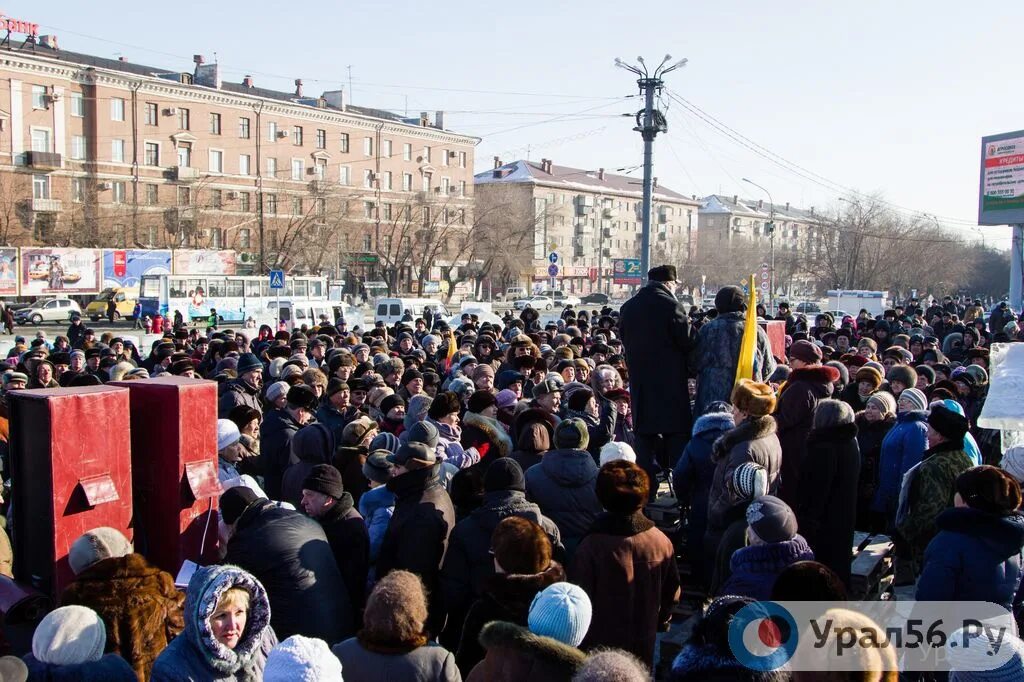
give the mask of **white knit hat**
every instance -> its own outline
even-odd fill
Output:
[[[264,682],[343,682],[341,663],[323,640],[297,635],[293,635],[273,648],[267,658],[263,676]]]
[[[1024,446],[1019,445],[1009,448],[1004,454],[1000,466],[1004,471],[1015,479],[1020,483],[1024,483]]]
[[[285,395],[286,395],[291,386],[288,383],[283,381],[278,381],[270,384],[266,390],[266,396],[268,401],[272,402]]]
[[[636,463],[636,453],[628,443],[611,441],[602,446],[600,453],[600,467],[611,461],[619,460],[623,460]]]
[[[83,606],[71,605],[58,608],[46,615],[36,628],[32,640],[32,654],[39,661],[53,665],[72,665],[97,661],[102,657],[106,642],[106,632],[104,624],[95,611]]]
[[[226,419],[217,419],[217,446],[218,452],[221,451],[240,440],[240,432],[237,425],[233,421]]]

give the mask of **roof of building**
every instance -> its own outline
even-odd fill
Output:
[[[517,183],[542,183],[546,185],[559,185],[580,191],[626,193],[642,195],[642,179],[634,177],[603,172],[603,180],[599,175],[599,171],[582,169],[551,164],[549,172],[542,162],[517,160],[474,175],[474,184]],[[677,200],[696,204],[699,200],[683,195],[660,185],[653,191],[656,198]]]
[[[777,204],[773,207],[761,200],[752,200],[736,196],[710,195],[701,199],[700,213],[735,214],[768,219],[773,211],[776,219],[811,222],[820,220],[821,216],[813,212],[813,208],[809,210]]]

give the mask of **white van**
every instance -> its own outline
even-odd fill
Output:
[[[283,301],[279,304],[275,301],[268,301],[267,306],[267,313],[270,318],[282,321],[289,331],[300,328],[304,325],[308,328],[320,325],[325,319],[327,324],[333,325],[337,319],[342,318],[347,322],[349,331],[358,326],[361,330],[365,329],[363,315],[358,309],[338,301]]]
[[[383,322],[390,327],[401,321],[406,311],[410,313],[413,319],[421,317],[425,308],[430,308],[435,314],[447,319],[451,315],[443,303],[439,299],[417,298],[382,298],[377,300],[374,306],[374,322]]]

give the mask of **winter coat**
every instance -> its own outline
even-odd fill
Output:
[[[386,487],[395,494],[395,508],[382,543],[376,566],[377,577],[381,578],[392,570],[407,570],[420,576],[427,590],[430,612],[427,628],[433,633],[438,633],[444,622],[443,601],[440,594],[440,568],[447,549],[449,536],[455,524],[455,514],[452,503],[439,478],[440,462],[433,467],[414,470],[392,478]]]
[[[355,508],[350,494],[344,491],[341,498],[322,516],[317,519],[324,531],[349,596],[349,601],[357,618],[365,605],[367,580],[369,569],[369,534],[363,518]]]
[[[860,456],[856,437],[858,428],[853,422],[822,429],[812,429],[807,440],[807,452],[802,469],[798,489],[796,513],[800,531],[812,549],[817,561],[832,569],[848,588],[850,584],[851,552],[856,519],[857,487],[860,465]]]
[[[588,432],[588,441],[587,450],[596,462],[600,462],[600,451],[603,446],[614,439],[617,421],[617,415],[615,405],[610,400],[601,397],[597,398],[599,408],[599,416],[596,417],[586,412],[567,410],[567,418],[576,418],[582,420],[586,425]]]
[[[130,665],[122,658],[115,654],[108,654],[95,661],[78,664],[60,665],[43,663],[29,653],[23,659],[28,669],[28,681],[33,682],[134,682],[137,678]]]
[[[328,402],[324,402],[316,412],[316,421],[326,426],[331,432],[336,445],[341,445],[343,441],[343,434],[344,428],[360,414],[358,410],[350,406],[346,408],[344,412],[337,409]]]
[[[689,551],[695,566],[699,564],[700,553],[707,525],[708,501],[717,463],[712,458],[712,446],[720,436],[734,427],[732,415],[723,413],[714,413],[698,417],[694,424],[692,437],[675,466],[673,474],[674,491],[681,506],[688,507],[687,524],[687,547],[693,549]],[[709,576],[703,575],[702,582]]]
[[[394,494],[383,485],[370,490],[360,498],[358,506],[359,512],[367,528],[369,543],[369,560],[371,564],[376,562],[383,539],[394,510]]]
[[[1024,518],[1018,513],[1003,517],[968,507],[956,507],[942,511],[936,520],[938,531],[925,550],[922,570],[917,586],[915,599],[933,601],[986,601],[998,604],[1009,610],[1013,610],[1021,580],[1024,540]]]
[[[623,342],[625,357],[631,379],[631,402],[634,418],[634,429],[637,434],[683,433],[688,437],[692,427],[688,389],[689,370],[688,355],[694,345],[689,319],[682,305],[664,283],[651,281],[620,307],[619,330]]]
[[[438,441],[436,447],[436,455],[439,461],[450,463],[459,469],[467,468],[479,462],[480,458],[479,453],[474,449],[468,450],[461,444],[462,427],[440,422],[428,417],[425,421],[434,425],[438,431]]]
[[[529,408],[519,413],[514,420],[511,432],[514,440],[514,449],[511,455],[520,465],[524,472],[534,465],[540,463],[543,454],[553,447],[554,437],[554,430],[559,421],[556,416],[545,410],[534,408]]]
[[[784,569],[796,562],[815,559],[814,553],[803,537],[796,535],[791,540],[779,542],[748,546],[735,552],[730,561],[731,576],[718,591],[718,595],[728,595],[745,596],[758,600],[770,599],[772,588],[777,577]]]
[[[462,430],[460,441],[464,448],[472,448],[485,453],[482,457],[483,462],[488,463],[498,458],[510,456],[512,449],[512,442],[504,427],[495,419],[471,412],[466,412],[462,420]]]
[[[228,382],[227,386],[218,401],[218,418],[227,419],[229,413],[235,406],[244,405],[257,410],[262,416],[263,410],[262,402],[260,398],[260,391],[240,377],[236,377]]]
[[[855,413],[860,412],[866,407],[867,397],[861,398],[857,381],[851,381],[839,394],[837,399],[848,404]]]
[[[260,430],[261,454],[261,464],[264,472],[265,492],[270,499],[281,500],[283,475],[289,464],[291,453],[291,440],[301,427],[285,410],[272,409],[265,414]]]
[[[495,621],[485,626],[479,636],[479,642],[487,651],[484,660],[477,664],[466,678],[466,682],[521,682],[525,681],[569,682],[586,658],[580,650],[548,637],[535,635],[526,628],[502,621]]]
[[[525,476],[528,499],[538,504],[543,514],[557,525],[569,558],[603,508],[597,498],[595,487],[598,469],[592,457],[585,450],[573,449],[560,449],[547,452],[540,463],[526,471]]]
[[[630,516],[607,513],[601,515],[578,547],[570,571],[571,579],[591,596],[593,611],[591,624],[583,643],[583,648],[610,647],[623,649],[637,656],[649,667],[653,664],[656,633],[668,629],[673,609],[680,597],[680,584],[673,543],[639,511]]]
[[[494,574],[488,578],[482,595],[470,606],[461,631],[461,636],[456,656],[456,662],[461,672],[468,675],[472,668],[484,658],[486,652],[480,644],[478,638],[482,628],[492,621],[503,621],[526,627],[528,622],[529,609],[536,594],[552,584],[566,581],[566,572],[559,563],[553,561],[548,568],[536,574]]]
[[[199,567],[190,581],[186,592],[184,610],[185,628],[156,659],[151,676],[151,682],[207,682],[213,680],[244,682],[259,682],[262,678],[267,655],[279,641],[270,623],[270,610],[267,594],[260,582],[251,575],[233,566],[222,566]],[[246,626],[242,637],[234,649],[229,649],[215,640],[209,626],[209,622],[221,597],[231,587],[241,587],[250,593],[250,600]]]
[[[362,468],[368,455],[368,448],[364,446],[338,446],[337,440],[334,454],[331,462],[341,473],[345,491],[351,494],[356,505],[360,503],[362,495],[366,493],[369,489],[368,481],[362,472]]]
[[[892,523],[895,519],[901,483],[904,475],[921,460],[921,456],[927,448],[927,411],[910,411],[898,414],[895,424],[884,438],[881,445],[878,474],[878,485],[872,506],[875,512],[884,514],[888,523]]]
[[[776,434],[776,421],[770,416],[748,418],[716,440],[712,447],[712,459],[716,464],[708,499],[707,527],[710,533],[719,532],[724,528],[723,521],[726,511],[740,502],[732,490],[731,482],[735,469],[743,463],[752,462],[761,465],[768,471],[768,493],[774,495],[780,484],[779,478],[783,467],[783,457],[779,439]]]
[[[959,442],[942,442],[924,452],[920,464],[909,472],[901,494],[900,506],[897,516],[897,529],[907,542],[912,558],[921,562],[926,547],[938,531],[936,521],[940,513],[954,504],[956,478],[973,465],[963,448],[962,438]]]
[[[329,429],[325,425],[315,422],[299,430],[291,440],[289,461],[282,477],[280,498],[275,498],[289,503],[301,510],[302,488],[303,483],[317,465],[330,463],[334,452],[334,440]]]
[[[811,429],[814,409],[819,400],[831,397],[833,389],[832,382],[839,378],[839,372],[832,366],[812,366],[793,370],[780,393],[774,415],[777,425],[782,454],[782,479],[778,496],[792,507],[796,506],[799,477],[806,451],[806,438]]]
[[[174,579],[167,573],[152,565],[140,554],[132,553],[125,556],[105,559],[84,570],[63,591],[61,605],[80,605],[93,609],[103,620],[107,634],[105,653],[116,653],[128,662],[141,682],[148,680],[150,671],[157,657],[184,628],[182,610],[184,595],[175,588]]]
[[[323,530],[317,522],[295,511],[278,507],[271,500],[261,499],[251,504],[236,522],[234,532],[227,545],[225,562],[237,565],[253,574],[265,586],[270,602],[274,629],[282,639],[298,634],[330,641],[339,641],[354,632],[353,609],[329,544]]]
[[[872,504],[879,485],[881,453],[883,440],[896,424],[896,416],[890,415],[881,421],[871,422],[864,417],[863,411],[854,417],[857,428],[857,439],[861,465],[858,480],[857,507],[857,519],[856,528],[867,531],[881,530],[873,517],[878,515],[872,513]]]
[[[667,679],[678,682],[789,682],[790,675],[788,670],[762,672],[753,670],[740,663],[727,645],[724,650],[713,644],[691,640],[682,649],[671,664],[671,672]]]
[[[716,401],[729,401],[736,377],[736,370],[745,323],[746,312],[741,311],[722,313],[699,329],[695,348],[691,353],[690,366],[699,368],[697,393],[694,408],[694,415],[703,415],[710,404]],[[753,381],[766,383],[777,367],[767,335],[758,324],[754,363]],[[784,348],[776,351],[782,353]]]
[[[428,644],[414,648],[398,647],[391,648],[371,645],[353,637],[335,645],[331,650],[341,662],[345,682],[462,682],[453,654],[446,649],[435,644]]]

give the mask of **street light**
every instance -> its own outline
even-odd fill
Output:
[[[774,202],[770,193],[766,188],[747,178],[742,178],[743,181],[761,190],[768,196],[770,204],[769,223],[768,221],[771,257],[770,268],[769,295],[768,305],[769,311],[773,310],[773,306],[775,294],[775,237],[774,214]]]

